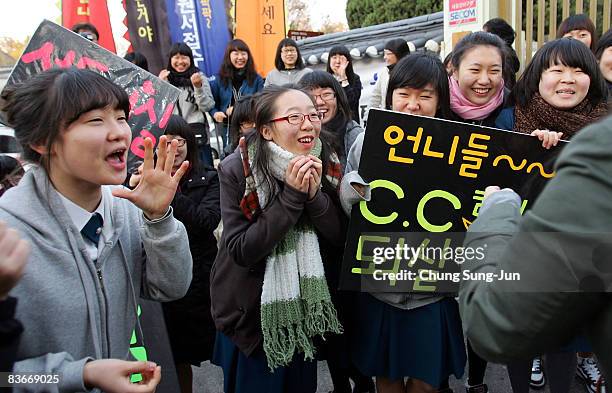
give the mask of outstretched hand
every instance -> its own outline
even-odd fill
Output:
[[[145,138],[144,142],[145,152],[142,174],[140,181],[135,189],[131,190],[124,188],[113,190],[113,195],[122,198],[129,200],[142,210],[147,218],[152,220],[163,217],[166,213],[170,204],[174,197],[180,180],[189,167],[188,161],[184,161],[174,175],[172,175],[173,164],[177,149],[178,142],[174,139],[171,143],[169,151],[166,148],[168,138],[164,135],[159,138],[159,145],[157,162],[154,166],[153,153],[153,141],[149,138]]]

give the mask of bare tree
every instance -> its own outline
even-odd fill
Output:
[[[0,37],[0,49],[14,59],[18,59],[23,52],[29,40],[29,36],[22,40],[21,40],[10,37]]]
[[[301,30],[312,31],[312,27],[310,21],[310,14],[308,5],[305,1],[301,0],[287,0],[286,4],[288,15],[289,26],[291,30]]]
[[[323,22],[319,30],[320,31],[326,34],[331,33],[347,31],[348,30],[348,26],[344,23],[339,21],[332,21],[329,15],[325,15]]]

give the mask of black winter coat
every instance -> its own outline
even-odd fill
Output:
[[[353,80],[351,80],[348,86],[343,87],[344,91],[346,94],[351,112],[352,118],[354,120],[358,123],[360,123],[360,118],[359,103],[361,95],[362,88],[362,84],[359,75],[355,74]]]
[[[209,273],[217,252],[217,242],[213,234],[220,221],[220,187],[217,173],[214,169],[202,165],[191,170],[181,182],[172,203],[174,216],[185,225],[188,234],[194,269],[194,282],[196,278],[195,273],[198,268]]]
[[[210,272],[217,253],[217,243],[213,233],[220,221],[220,188],[218,174],[213,168],[198,166],[185,175],[171,204],[175,218],[182,222],[187,230],[193,262],[193,279],[186,296],[179,300],[162,304],[175,363],[190,363],[199,366],[200,362],[210,359],[214,345],[215,330],[210,311]]]

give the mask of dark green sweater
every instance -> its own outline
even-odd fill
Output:
[[[521,218],[517,199],[508,198],[509,192],[496,193],[485,203],[477,220],[470,226],[464,246],[475,247],[486,246],[486,259],[479,261],[474,259],[466,262],[462,268],[478,272],[520,272],[521,281],[463,281],[460,294],[461,315],[467,335],[476,351],[487,360],[500,363],[520,359],[528,359],[537,354],[559,348],[577,335],[584,333],[592,344],[605,375],[612,379],[612,272],[612,116],[581,131],[564,150],[557,161],[557,175],[546,187],[532,208]],[[586,284],[593,292],[575,292]]]

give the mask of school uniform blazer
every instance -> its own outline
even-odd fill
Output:
[[[549,183],[532,208],[521,217],[519,196],[509,191],[502,191],[494,194],[483,203],[477,220],[469,227],[464,246],[476,248],[487,245],[485,260],[468,259],[461,267],[475,272],[523,272],[519,281],[463,281],[460,293],[461,316],[467,336],[476,352],[487,360],[498,363],[506,363],[512,360],[529,358],[559,347],[584,330],[593,347],[606,376],[612,377],[612,297],[612,270],[609,258],[612,222],[612,116],[585,128],[563,150],[556,164],[557,175]],[[580,293],[566,291],[578,287],[579,277],[589,276],[600,292]],[[598,247],[584,247],[585,238],[604,234],[608,242]],[[551,236],[543,237],[541,233],[563,234],[563,241],[553,241]],[[519,292],[522,288],[532,290]]]

